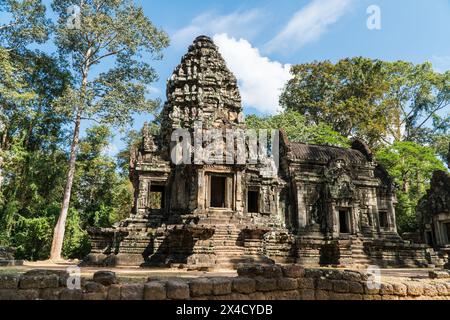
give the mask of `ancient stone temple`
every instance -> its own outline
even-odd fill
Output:
[[[436,170],[433,173],[430,183],[430,188],[420,201],[417,208],[417,217],[419,229],[419,238],[421,242],[426,243],[434,248],[442,260],[446,263],[446,267],[450,269],[450,174],[447,172]],[[448,163],[450,166],[450,146],[449,144]]]
[[[132,150],[130,175],[135,191],[135,205],[129,217],[113,228],[89,230],[93,249],[86,259],[87,263],[105,265],[174,266],[193,268],[231,268],[242,262],[293,262],[306,265],[426,265],[433,262],[434,251],[423,244],[413,244],[400,238],[396,229],[394,184],[386,171],[373,161],[371,152],[364,142],[355,139],[350,149],[290,142],[282,130],[272,133],[269,155],[256,163],[252,158],[238,159],[243,147],[250,150],[250,142],[228,144],[229,140],[215,139],[215,144],[232,147],[218,153],[196,138],[211,135],[209,130],[214,128],[216,133],[243,132],[246,127],[236,78],[228,69],[215,44],[208,37],[200,36],[194,41],[167,83],[167,100],[162,111],[160,134],[153,136],[146,124],[142,131],[142,142],[138,150]],[[200,161],[195,154],[207,155],[210,161]],[[199,152],[186,153],[186,149]]]

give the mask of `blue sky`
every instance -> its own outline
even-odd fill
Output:
[[[154,24],[164,29],[171,38],[171,46],[164,51],[164,60],[151,62],[161,79],[150,88],[150,96],[164,100],[166,80],[179,62],[187,47],[198,34],[205,34],[214,38],[230,68],[237,76],[243,99],[245,113],[269,114],[278,112],[277,97],[280,89],[289,77],[289,65],[327,59],[335,61],[345,57],[362,56],[387,60],[404,60],[416,63],[431,61],[437,71],[450,70],[450,0],[259,0],[177,0],[163,1],[141,0],[136,2],[143,6],[146,14]],[[369,30],[367,26],[367,8],[374,5],[381,10],[381,30]],[[135,116],[133,129],[141,129],[143,121],[151,119],[149,115]],[[120,134],[117,134],[112,144],[111,153],[121,148]]]

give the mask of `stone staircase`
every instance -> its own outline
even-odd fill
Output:
[[[248,225],[252,224],[248,217],[237,217],[228,212],[223,212],[219,213],[213,213],[209,216],[201,219],[199,223],[206,223],[214,226],[215,231],[211,239],[212,248],[214,253],[215,265],[211,268],[218,269],[223,269],[236,268],[239,263],[243,263],[255,261],[264,261],[263,257],[257,254],[258,248],[254,248],[255,243],[251,243],[252,247],[248,247],[250,243],[246,242],[241,231]]]
[[[370,257],[368,256],[364,250],[364,244],[362,240],[360,239],[353,239],[351,243],[352,264],[363,267],[363,266],[367,266],[372,264]]]

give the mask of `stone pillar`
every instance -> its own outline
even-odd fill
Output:
[[[236,187],[236,191],[235,200],[236,198],[235,205],[235,210],[239,212],[243,212],[243,199],[242,180],[242,172],[238,171],[235,175]]]
[[[340,233],[339,226],[339,213],[337,209],[336,211],[336,206],[334,202],[330,201],[328,205],[328,213],[330,217],[331,227],[332,233],[332,237],[336,238],[339,237]]]
[[[205,204],[206,184],[206,180],[205,173],[203,169],[199,169],[201,170],[198,170],[198,178],[197,197],[197,206],[199,210],[204,210],[205,208]]]
[[[388,216],[389,230],[393,232],[397,232],[396,220],[395,213],[395,207],[392,199],[390,199],[390,201],[388,203],[388,208],[387,212]]]
[[[296,190],[297,206],[297,213],[298,225],[299,229],[305,228],[307,225],[307,220],[306,205],[304,199],[304,191],[302,190],[302,186],[299,184],[295,183],[294,186],[294,190]]]
[[[146,209],[148,206],[148,201],[150,189],[150,181],[149,179],[145,177],[141,177],[139,180],[139,194],[137,200],[136,210],[136,214],[138,217],[142,217],[145,215]]]
[[[225,184],[225,207],[229,208],[233,210],[234,210],[235,206],[233,202],[235,189],[233,185],[233,177],[226,177]]]

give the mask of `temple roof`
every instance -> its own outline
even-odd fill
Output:
[[[299,142],[289,142],[288,145],[290,152],[291,158],[294,160],[312,161],[323,162],[328,162],[333,159],[342,159],[349,163],[362,163],[368,161],[366,157],[359,150],[350,149],[328,146],[307,144]]]

